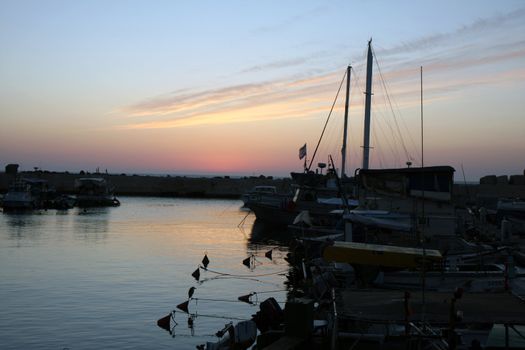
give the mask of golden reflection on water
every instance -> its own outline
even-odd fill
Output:
[[[237,227],[247,213],[238,209],[242,202],[233,200],[204,200],[161,198],[135,198],[123,197],[121,207],[62,211],[51,210],[21,215],[3,214],[0,218],[0,276],[3,286],[0,290],[0,338],[5,349],[31,348],[52,348],[91,349],[95,347],[118,349],[134,344],[135,348],[161,348],[194,349],[195,345],[214,340],[213,334],[227,323],[228,319],[201,317],[196,318],[193,337],[186,324],[186,316],[177,312],[178,326],[175,339],[156,326],[156,320],[175,308],[177,304],[186,300],[189,288],[195,287],[194,301],[190,303],[190,312],[248,319],[258,307],[236,302],[238,296],[254,292],[282,290],[285,277],[277,273],[289,268],[284,259],[286,248],[277,246],[277,242],[261,243],[252,237],[253,216],[249,216],[242,227]],[[201,270],[201,278],[198,282],[190,275],[200,264],[205,253],[210,258],[209,271]],[[242,260],[253,254],[255,265],[250,269],[242,264]],[[271,296],[284,301],[285,292],[271,294],[261,294],[261,298]],[[272,248],[276,251],[272,260],[265,258],[263,253]],[[38,322],[31,322],[33,315],[38,315]],[[213,272],[230,274],[235,276],[220,275]]]

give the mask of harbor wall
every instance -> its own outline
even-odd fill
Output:
[[[59,192],[73,194],[75,191],[74,187],[75,179],[86,177],[102,177],[115,187],[115,195],[146,196],[162,196],[204,198],[240,198],[242,194],[259,185],[269,185],[276,186],[278,191],[287,191],[290,187],[291,179],[276,179],[266,176],[237,178],[223,177],[208,177],[160,176],[101,174],[85,174],[57,172],[36,171],[17,173],[18,176],[44,179]],[[0,173],[0,192],[5,193],[10,182],[15,179],[15,174]]]
[[[202,198],[240,198],[242,194],[259,185],[275,185],[278,191],[285,192],[290,190],[292,182],[291,178],[275,178],[263,176],[235,178],[227,177],[148,176],[144,175],[109,174],[85,174],[62,172],[37,171],[33,172],[22,172],[17,174],[0,172],[0,193],[5,193],[10,182],[17,176],[46,179],[58,192],[73,194],[75,179],[83,177],[102,177],[108,180],[115,188],[115,195],[146,196],[164,196]],[[467,184],[455,183],[453,190],[453,201],[460,206],[473,204],[490,208],[495,208],[498,198],[525,198],[525,181],[514,176],[511,181],[505,181],[501,179],[494,181],[481,180],[479,184]]]

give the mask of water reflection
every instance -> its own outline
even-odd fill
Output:
[[[293,235],[289,231],[284,228],[277,228],[257,219],[256,219],[253,224],[251,232],[248,241],[249,244],[265,244],[287,246],[292,239],[293,239]]]
[[[271,296],[282,303],[286,298],[283,274],[288,272],[286,236],[257,222],[251,214],[241,231],[238,225],[246,214],[238,210],[239,200],[197,200],[166,198],[122,198],[122,206],[115,208],[92,208],[80,210],[36,212],[18,215],[0,215],[0,278],[3,282],[0,292],[0,305],[3,315],[0,319],[0,338],[5,349],[32,348],[59,348],[56,343],[56,329],[62,329],[63,344],[78,350],[100,347],[126,350],[132,341],[135,348],[151,348],[151,343],[160,348],[195,349],[195,345],[216,340],[214,333],[228,321],[249,318],[258,310],[258,306],[239,301],[237,297],[256,292],[251,301],[260,302]],[[192,319],[188,315],[177,311],[177,337],[173,338],[157,328],[155,321],[189,298],[193,298],[189,306]],[[210,260],[208,270],[201,270],[202,278],[198,282],[190,275],[201,263],[206,252]],[[45,315],[45,322],[27,323],[33,314]],[[254,269],[247,268],[241,261],[253,255]],[[189,297],[188,290],[195,286],[194,294]],[[272,250],[271,260],[265,255]]]
[[[78,216],[74,219],[73,231],[76,237],[88,241],[94,241],[105,240],[108,236],[108,231],[110,215],[112,208],[106,207],[92,207],[88,208],[79,208],[74,211],[74,215]]]
[[[21,241],[22,240],[29,239],[34,240],[40,236],[41,232],[38,228],[45,219],[42,216],[40,212],[36,211],[34,212],[4,212],[3,216],[6,220],[5,221],[9,239],[17,240]]]

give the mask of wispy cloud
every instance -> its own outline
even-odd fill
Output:
[[[389,55],[404,54],[426,50],[432,50],[443,45],[447,46],[460,40],[470,36],[477,36],[483,32],[487,32],[493,34],[502,30],[505,31],[507,26],[513,26],[517,25],[521,27],[525,25],[523,21],[525,18],[525,7],[511,12],[494,16],[489,18],[481,18],[469,24],[460,27],[453,31],[444,33],[438,33],[418,38],[411,41],[403,42],[395,46],[381,50],[382,55],[386,56]],[[507,38],[512,38],[511,32],[505,32]]]
[[[478,20],[447,33],[439,33],[420,38],[391,47],[377,50],[382,76],[395,89],[394,94],[402,100],[400,104],[410,104],[410,100],[416,97],[413,81],[418,78],[418,66],[423,65],[426,72],[448,79],[436,79],[430,86],[426,85],[426,94],[432,99],[456,98],[451,92],[484,84],[501,84],[523,80],[525,55],[525,41],[522,36],[505,35],[510,31],[518,32],[525,27],[525,8],[512,12]],[[189,126],[248,122],[289,118],[304,118],[327,113],[342,76],[343,71],[327,71],[314,73],[310,70],[310,76],[277,79],[268,81],[233,85],[219,88],[193,92],[183,90],[145,100],[121,109],[118,114],[125,116],[123,127],[136,129],[147,128],[171,128]],[[307,65],[310,58],[292,58],[246,68],[241,73],[254,72],[297,65]],[[491,67],[481,77],[475,69],[480,67]],[[497,45],[489,44],[483,39],[487,37],[496,38]],[[395,62],[384,65],[383,62]]]
[[[320,5],[302,12],[298,14],[282,20],[271,26],[262,26],[254,30],[254,34],[263,33],[274,32],[282,30],[282,29],[293,25],[296,23],[304,21],[316,17],[325,12],[330,7],[326,5]]]
[[[168,98],[153,99],[125,108],[120,112],[130,118],[139,118],[143,121],[128,124],[127,127],[134,128],[176,127],[181,126],[226,123],[250,122],[268,119],[275,119],[305,117],[317,112],[317,105],[322,104],[326,111],[324,93],[333,91],[334,82],[327,79],[316,78],[311,81],[304,79],[296,81],[276,81],[257,84],[239,85]]]
[[[241,73],[246,73],[257,72],[269,69],[278,69],[293,66],[301,65],[307,62],[309,58],[304,57],[298,58],[278,61],[267,63],[268,64],[257,65],[250,67],[241,71]]]

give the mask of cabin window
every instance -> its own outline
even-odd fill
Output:
[[[409,178],[409,186],[410,190],[415,190],[420,191],[422,190],[432,192],[450,192],[449,180],[449,176],[445,174],[435,175],[437,174],[424,174],[424,175],[415,173],[417,174],[411,174]]]

